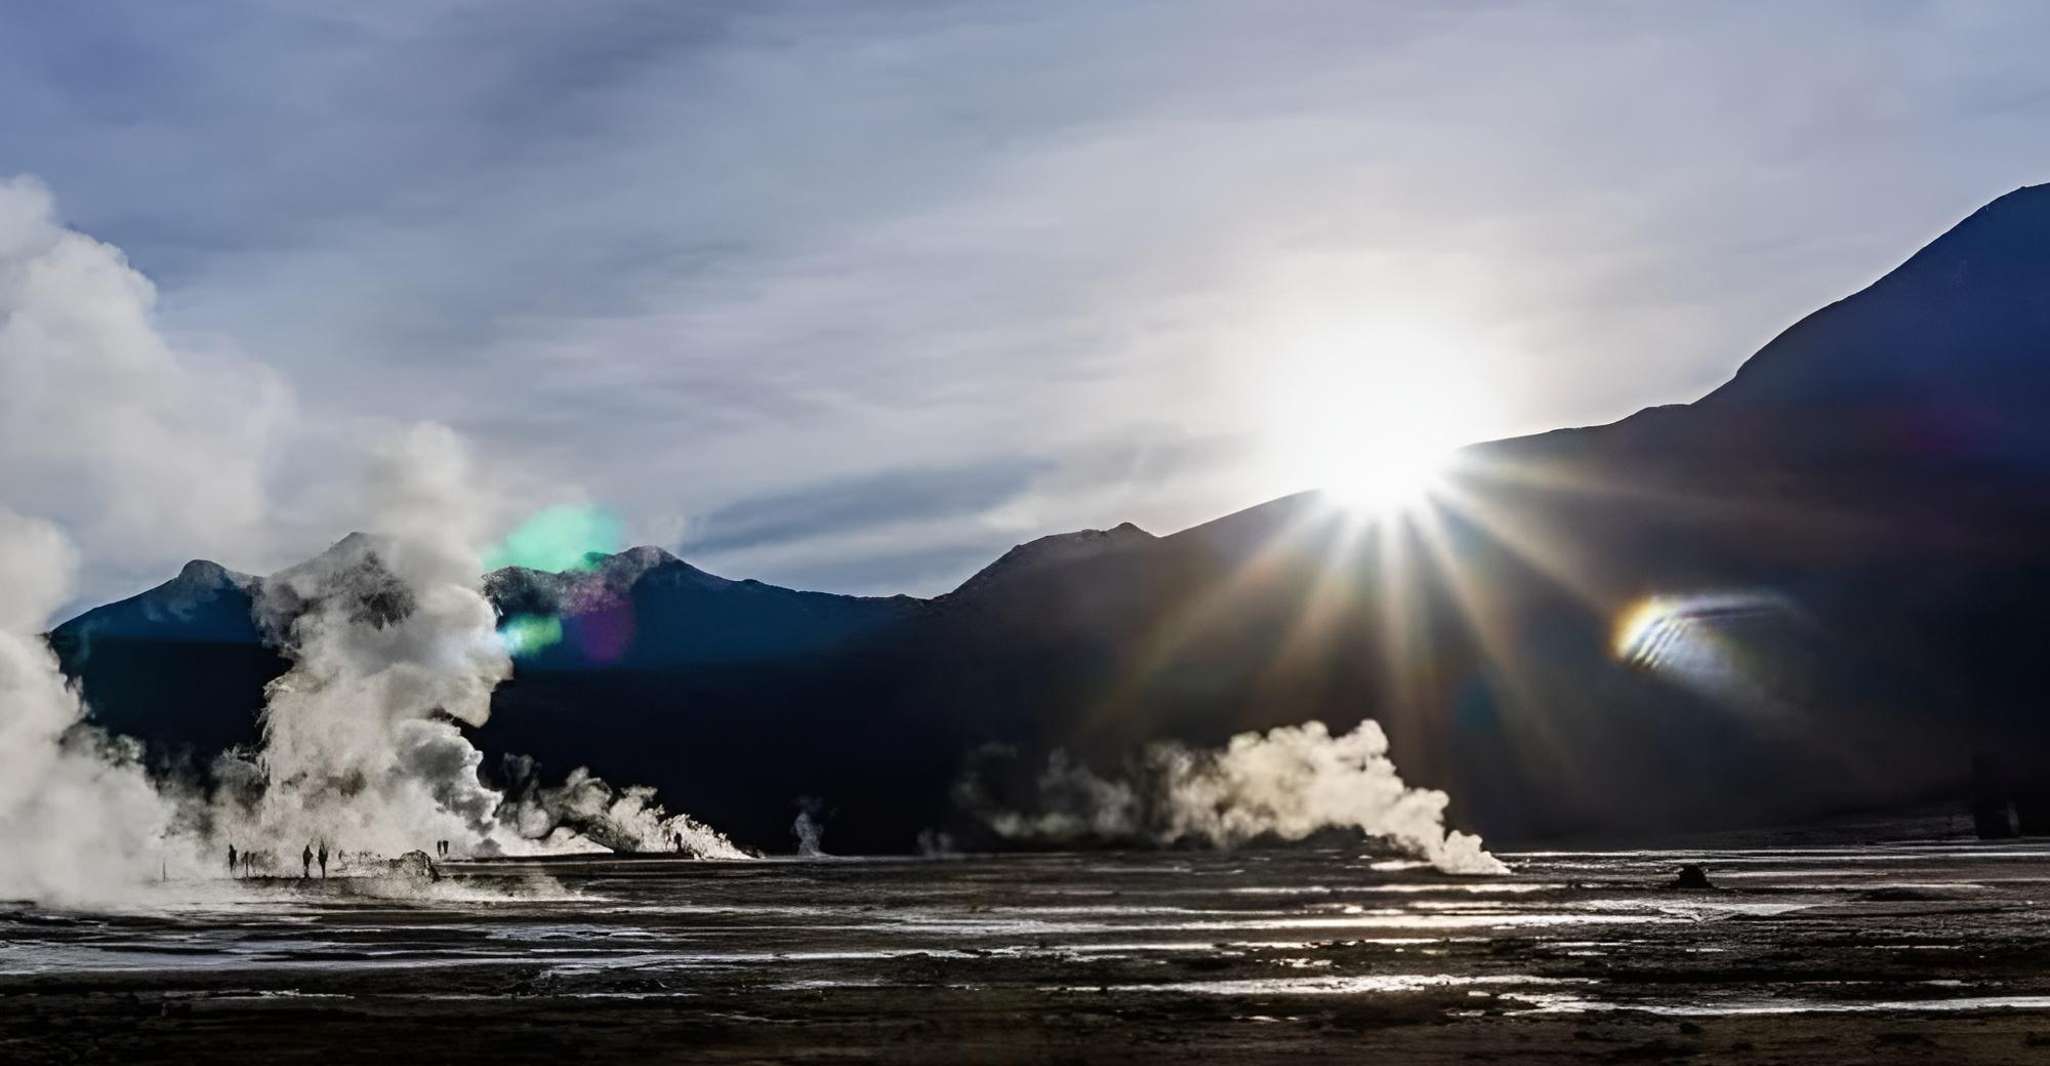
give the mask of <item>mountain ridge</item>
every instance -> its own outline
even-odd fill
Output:
[[[951,803],[966,752],[1008,750],[1027,782],[1050,750],[1106,765],[1153,738],[1214,745],[1233,733],[1320,718],[1341,729],[1369,714],[1383,723],[1407,779],[1451,791],[1455,821],[1513,841],[1573,833],[1710,828],[1954,794],[1973,751],[1996,750],[2031,772],[2050,773],[2050,726],[2032,708],[2050,680],[2034,663],[2035,606],[2050,594],[2050,442],[2032,417],[2050,393],[2050,192],[2039,184],[1990,203],[1868,286],[1796,322],[1694,403],[1650,407],[1615,422],[1479,443],[1460,450],[1426,519],[1374,527],[1313,492],[1282,497],[1158,538],[1130,524],[1028,540],[941,598],[849,598],[715,577],[654,548],[571,577],[499,570],[486,582],[499,606],[577,613],[561,645],[521,661],[478,737],[484,747],[646,783],[741,839],[772,847],[785,838],[794,796],[825,796],[839,812],[828,833],[851,850],[903,850],[926,828],[984,845],[998,843]],[[1754,596],[1773,607],[1692,623],[1721,655],[1650,668],[1617,655],[1616,627],[1650,596],[1682,604],[1695,593]],[[65,659],[92,699],[120,687],[95,652]],[[136,661],[152,697],[190,669],[161,658]],[[133,692],[110,713],[131,723],[151,716]]]

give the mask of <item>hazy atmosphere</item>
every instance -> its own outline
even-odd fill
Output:
[[[135,317],[96,346],[163,345],[195,415],[181,452],[224,455],[264,502],[242,516],[225,500],[207,524],[90,543],[84,590],[98,599],[139,590],[190,556],[259,572],[311,555],[357,519],[320,496],[336,442],[378,423],[434,417],[464,432],[504,488],[508,515],[563,501],[600,500],[625,520],[627,542],[661,545],[716,573],[831,591],[940,593],[1019,540],[1130,520],[1158,534],[1333,478],[1318,446],[1434,447],[1613,419],[1645,405],[1694,400],[1795,317],[1849,293],[1993,196],[2050,173],[2050,70],[2039,60],[2050,16],[2032,5],[1458,5],[783,5],[368,3],[36,5],[9,15],[0,46],[8,226],[62,225],[115,248],[141,276],[120,282]],[[24,466],[12,448],[3,486],[15,508],[97,526],[110,517],[53,454]],[[207,405],[271,413],[258,424],[205,417]],[[110,283],[100,266],[42,299]],[[5,407],[13,433],[44,431]]]

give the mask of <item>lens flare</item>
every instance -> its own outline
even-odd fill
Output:
[[[561,618],[551,615],[519,614],[506,618],[497,631],[508,654],[516,659],[534,654],[561,641],[564,634]]]
[[[1788,612],[1792,608],[1783,597],[1763,592],[1731,592],[1684,596],[1652,596],[1636,603],[1619,618],[1612,644],[1613,655],[1632,666],[1653,670],[1685,665],[1709,652],[1716,627],[1742,620]]]
[[[484,559],[488,570],[512,567],[555,573],[591,570],[599,556],[618,552],[623,545],[623,524],[612,513],[593,505],[557,505],[540,510],[504,538]],[[531,656],[564,640],[564,621],[555,615],[520,613],[504,618],[498,628],[498,635],[508,654],[516,659]]]
[[[493,570],[513,566],[554,573],[590,568],[592,553],[611,554],[623,548],[623,523],[608,511],[593,505],[556,505],[539,511],[502,540],[485,558],[486,567]]]
[[[1612,652],[1617,658],[1627,662],[1636,662],[1656,632],[1671,618],[1673,611],[1672,600],[1655,596],[1643,599],[1625,611],[1616,625],[1612,642]]]

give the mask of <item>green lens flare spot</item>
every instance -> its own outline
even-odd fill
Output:
[[[515,658],[532,655],[563,640],[563,626],[560,618],[552,615],[519,614],[505,619],[498,632],[508,654]]]
[[[592,554],[612,554],[623,548],[623,526],[619,519],[601,508],[589,505],[556,505],[539,511],[511,533],[485,556],[485,565],[492,570],[513,566],[548,572],[558,572],[590,569]]]

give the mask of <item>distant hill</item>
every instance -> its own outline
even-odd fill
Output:
[[[661,549],[643,546],[612,555],[590,555],[585,568],[556,574],[511,567],[487,575],[484,588],[503,613],[561,618],[564,638],[521,661],[529,670],[628,669],[672,669],[696,665],[768,660],[823,650],[911,613],[921,602],[910,597],[871,598],[792,590],[752,580],[729,580],[695,568]]]
[[[485,584],[503,612],[561,618],[563,641],[522,661],[477,739],[491,752],[529,752],[558,773],[585,763],[611,780],[642,781],[747,843],[782,848],[799,796],[823,801],[829,850],[906,850],[926,827],[977,840],[952,798],[967,753],[997,743],[1030,766],[1056,745],[1103,763],[1154,737],[1214,744],[1235,731],[1320,718],[1343,728],[1364,715],[1382,720],[1407,778],[1452,791],[1454,819],[1499,839],[1701,830],[1962,796],[1971,756],[1992,753],[2016,779],[2050,778],[2043,616],[2050,580],[2050,187],[2036,186],[1994,201],[1871,286],[1794,324],[1709,396],[1617,422],[1468,447],[1429,508],[1398,524],[1368,525],[1315,494],[1287,497],[1164,537],[1127,525],[1022,544],[944,597],[840,597],[712,576],[652,547],[596,558],[575,574],[498,571]],[[103,720],[165,752],[209,749],[247,732],[264,681],[282,667],[248,617],[252,579],[197,562],[171,583],[59,626],[52,639]],[[1632,612],[1656,596],[1667,612]]]

